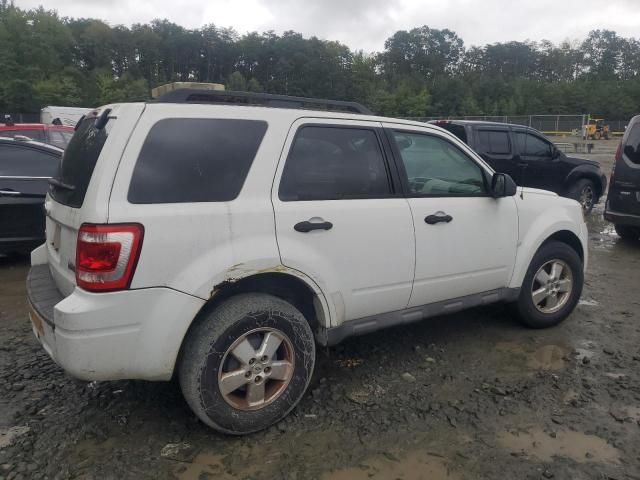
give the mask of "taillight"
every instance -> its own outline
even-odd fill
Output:
[[[141,249],[144,230],[143,226],[139,224],[82,224],[78,234],[76,253],[76,281],[78,286],[88,291],[107,291],[120,290],[128,288],[132,279]]]

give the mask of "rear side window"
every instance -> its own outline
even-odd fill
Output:
[[[301,128],[297,133],[284,168],[279,190],[279,198],[284,201],[329,200],[378,198],[390,196],[391,189],[383,155],[375,131],[363,128],[350,128],[309,126]]]
[[[511,151],[510,146],[509,135],[507,131],[480,130],[477,132],[478,136],[478,144],[477,151],[482,153],[495,154],[509,154]]]
[[[201,202],[220,202],[232,200],[238,196],[267,129],[267,122],[251,120],[217,119],[166,119],[158,122],[152,127],[143,145],[132,176],[128,194],[128,201],[135,204]]]
[[[63,155],[57,185],[51,187],[51,195],[58,202],[73,208],[78,208],[82,206],[87,189],[97,161],[116,119],[110,119],[102,129],[95,128],[95,117],[83,119],[68,145]]]
[[[32,148],[17,146],[12,146],[0,145],[0,177],[13,176],[24,177],[51,177],[57,173],[59,164],[59,156],[51,154]]]
[[[636,164],[640,164],[640,123],[635,123],[632,127],[626,140],[624,147],[624,153],[627,158],[632,162]]]

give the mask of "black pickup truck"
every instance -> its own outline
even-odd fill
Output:
[[[438,120],[431,122],[451,132],[470,146],[497,172],[509,174],[518,185],[548,190],[579,201],[586,213],[590,212],[606,190],[606,178],[602,171],[598,162],[567,156],[541,133],[532,128],[518,125],[478,121],[456,120]]]

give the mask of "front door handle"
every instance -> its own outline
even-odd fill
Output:
[[[22,193],[14,190],[8,189],[0,189],[0,196],[4,196],[2,195],[9,196],[17,196],[22,195]]]
[[[518,163],[518,167],[522,168],[526,168],[528,167],[528,163],[523,162],[519,162],[521,163]]]
[[[307,233],[313,230],[329,230],[334,226],[331,222],[326,221],[318,222],[303,221],[294,225],[294,229],[299,232]]]
[[[426,217],[425,217],[424,221],[428,224],[433,225],[439,223],[448,223],[452,221],[453,217],[443,212],[437,212],[436,214],[430,215]]]

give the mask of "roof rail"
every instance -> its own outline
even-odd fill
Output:
[[[157,97],[154,102],[163,103],[228,104],[250,106],[264,106],[274,108],[282,108],[303,109],[337,111],[371,115],[371,111],[359,103],[353,102],[321,99],[281,95],[248,92],[193,89],[177,89]]]

